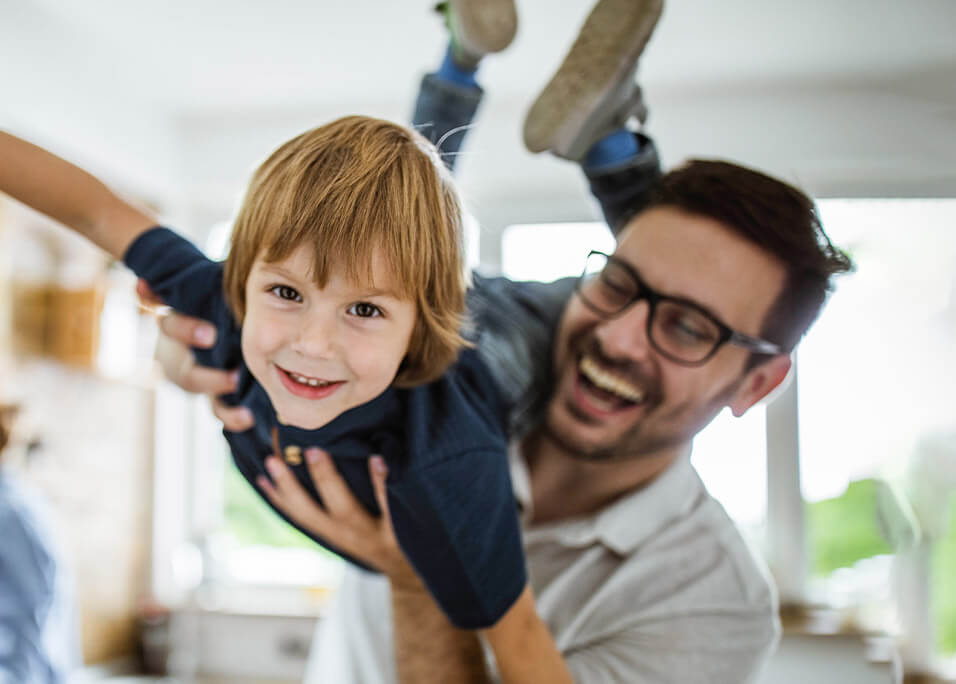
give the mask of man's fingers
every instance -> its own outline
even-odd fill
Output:
[[[211,400],[212,410],[215,416],[222,422],[225,429],[232,432],[241,432],[249,429],[254,425],[255,421],[251,411],[245,407],[241,406],[230,406],[226,404],[221,400],[213,397]]]
[[[138,279],[136,285],[136,293],[141,302],[145,306],[162,306],[164,303],[151,289],[144,279]]]
[[[369,460],[369,471],[375,497],[381,512],[383,524],[387,525],[390,530],[391,526],[390,514],[388,507],[386,481],[388,471],[383,458],[377,455],[373,455]]]
[[[219,395],[231,393],[236,389],[237,375],[235,371],[230,371],[190,364],[189,368],[181,373],[178,379],[179,386],[189,392],[213,395]]]
[[[289,516],[303,524],[308,524],[312,507],[317,506],[306,495],[304,490],[288,467],[277,457],[273,456],[266,459],[265,466],[273,481],[263,476],[257,477],[257,483],[272,503],[281,507]]]
[[[205,321],[172,312],[160,318],[160,328],[164,334],[186,345],[203,348],[212,347],[215,343],[217,332],[213,325]]]
[[[315,447],[309,447],[305,453],[306,461],[313,481],[326,508],[331,515],[346,519],[352,516],[357,511],[363,514],[368,515],[357,501],[327,453]]]
[[[336,539],[337,528],[330,517],[315,500],[310,497],[289,468],[276,456],[269,456],[264,463],[272,481],[262,475],[257,480],[257,484],[267,498],[286,515],[307,530],[321,537]]]
[[[301,487],[296,479],[286,464],[278,457],[273,456],[266,459],[265,465],[274,483],[276,489],[281,497],[285,500],[292,502],[298,494],[302,492]]]
[[[257,485],[270,502],[281,508],[283,503],[276,489],[267,477],[261,475],[256,478]]]

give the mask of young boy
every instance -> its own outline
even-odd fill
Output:
[[[527,580],[507,462],[503,419],[505,408],[484,366],[460,335],[465,293],[461,243],[461,209],[453,182],[430,143],[411,130],[383,121],[354,115],[311,130],[282,145],[255,172],[234,227],[231,250],[225,265],[208,260],[193,245],[112,194],[105,186],[78,168],[26,142],[0,132],[0,190],[75,229],[128,265],[166,302],[179,311],[214,322],[219,330],[216,347],[198,354],[205,365],[239,369],[238,389],[228,400],[252,409],[256,427],[241,433],[225,433],[240,471],[252,483],[265,476],[264,461],[277,450],[313,497],[320,499],[302,461],[316,445],[327,451],[357,497],[373,512],[379,512],[368,473],[367,456],[380,453],[388,466],[388,503],[397,539],[426,586],[455,625],[475,630],[496,624],[526,591]],[[525,599],[523,619],[533,616],[533,603]]]

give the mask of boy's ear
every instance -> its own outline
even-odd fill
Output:
[[[787,376],[792,366],[791,355],[781,354],[775,356],[747,372],[740,385],[728,404],[734,416],[739,417],[781,384]]]

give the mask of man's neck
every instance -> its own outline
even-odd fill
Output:
[[[648,484],[671,465],[677,457],[688,450],[689,443],[639,457],[616,461],[593,462],[576,458],[539,431],[535,431],[522,442],[521,450],[529,469],[534,524],[538,524],[558,521],[592,514],[609,505],[618,499]]]

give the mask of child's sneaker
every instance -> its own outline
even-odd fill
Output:
[[[551,151],[555,155],[573,160],[581,160],[594,143],[613,131],[621,128],[633,117],[643,122],[646,115],[640,91],[635,81],[637,63],[661,15],[663,0],[599,0],[592,10],[560,67],[529,109],[524,126],[524,143],[531,152]]]
[[[473,68],[485,55],[503,50],[510,45],[516,33],[517,27],[517,15],[514,0],[448,0],[438,4],[435,9],[443,14],[451,37],[452,52],[456,61],[460,66]]]

